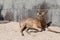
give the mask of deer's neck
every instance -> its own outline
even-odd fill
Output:
[[[42,17],[37,17],[39,21],[41,21],[45,19]]]

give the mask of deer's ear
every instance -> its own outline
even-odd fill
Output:
[[[48,9],[45,9],[44,13],[43,11],[41,15],[43,15],[43,17],[46,13],[47,15]]]
[[[37,16],[38,15],[40,15],[40,9],[36,9]]]
[[[49,12],[48,11],[48,9],[45,9],[45,13]]]
[[[36,12],[40,12],[40,9],[38,8],[37,7]]]

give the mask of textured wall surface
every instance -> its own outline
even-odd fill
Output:
[[[48,3],[49,9],[47,16],[47,21],[49,21],[47,22],[52,21],[52,24],[55,25],[60,25],[60,0],[0,0],[0,4],[2,4],[4,6],[2,11],[2,15],[5,16],[6,15],[6,11],[8,11],[8,10],[12,12],[14,15],[14,21],[18,21],[23,18],[30,17],[36,17],[35,7],[39,7],[39,5],[45,1],[46,1],[47,5]]]

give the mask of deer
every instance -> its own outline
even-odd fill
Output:
[[[29,29],[32,29],[37,30],[32,32],[42,32],[42,31],[44,27],[42,27],[47,25],[46,21],[44,21],[44,16],[48,10],[47,9],[43,12],[39,12],[41,11],[37,10],[37,16],[39,17],[35,18],[32,18],[34,17],[22,19],[19,23],[21,30],[20,31],[22,35],[23,36],[24,36],[23,31],[26,30],[27,34]],[[45,23],[45,24],[42,23],[46,22]],[[43,21],[45,22],[42,22]]]
[[[43,32],[44,31],[47,29],[44,28],[48,28],[51,24],[53,22],[49,21],[51,22],[47,22],[45,19],[45,15],[46,15],[48,11],[47,7],[44,12],[43,10],[43,12],[38,9],[37,10],[37,14],[38,18],[37,16],[38,20],[40,20],[41,25],[42,27],[41,26]],[[50,30],[51,29],[48,29],[49,32]],[[29,31],[32,32],[34,31]],[[53,31],[51,31],[51,32],[52,32]]]
[[[21,20],[19,24],[21,29],[20,31],[22,35],[23,36],[24,36],[23,31],[26,29],[27,34],[29,29],[34,29],[40,32],[43,31],[41,29],[41,25],[40,21],[36,18],[25,18],[27,19],[23,19],[22,22]]]

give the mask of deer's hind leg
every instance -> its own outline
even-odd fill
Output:
[[[42,32],[42,29],[40,28],[26,28],[26,32],[29,34],[32,32],[37,33],[38,32]]]
[[[28,32],[35,32],[33,33],[42,32],[42,31],[39,27],[38,29],[34,28],[30,28],[30,31]]]
[[[22,26],[20,31],[22,35],[23,37],[24,35],[23,31],[26,29],[26,26],[23,26],[23,28]]]
[[[26,31],[29,35],[30,33],[29,32],[29,28],[27,26]]]
[[[29,30],[30,34],[32,32],[37,33],[38,31],[38,30],[34,28],[30,28],[30,32]]]
[[[37,29],[31,28],[26,28],[26,32],[29,34],[32,32],[37,33],[39,31]]]

